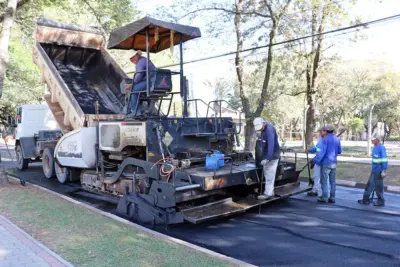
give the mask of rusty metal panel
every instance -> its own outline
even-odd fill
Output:
[[[79,47],[90,48],[99,50],[104,44],[104,39],[102,35],[96,29],[88,27],[83,27],[76,25],[57,22],[52,21],[48,20],[38,21],[36,28],[36,42],[44,43],[73,46]]]
[[[48,105],[55,117],[62,116],[62,121],[57,119],[64,133],[68,132],[70,128],[75,129],[81,128],[84,124],[84,113],[68,88],[64,81],[55,67],[49,59],[40,44],[36,43],[34,47],[33,55],[34,63],[39,66],[40,70],[41,70],[42,82],[45,82],[48,86],[50,96],[45,99],[50,99],[50,103],[56,103],[60,106],[62,113],[57,113],[56,108],[52,105]]]

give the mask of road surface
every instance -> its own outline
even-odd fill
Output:
[[[269,204],[264,206],[260,214],[258,208],[245,214],[197,225],[187,224],[172,226],[166,229],[160,227],[157,230],[235,258],[260,266],[305,266],[309,267],[316,266],[333,267],[342,266],[379,267],[400,266],[400,195],[386,193],[387,206],[383,208],[359,205],[356,200],[362,197],[362,190],[342,187],[337,187],[337,203],[333,205],[316,203],[316,199],[304,195],[296,196],[287,200]],[[74,185],[59,186],[56,180],[48,180],[42,175],[40,166],[35,165],[28,171],[17,173],[27,180],[66,194],[73,195],[75,191]],[[12,168],[11,161],[3,160],[6,166]],[[4,147],[0,147],[0,151],[4,160],[5,156]],[[97,204],[100,208],[104,209],[105,205]],[[113,209],[111,204],[107,209]]]

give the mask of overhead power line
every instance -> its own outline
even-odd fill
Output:
[[[300,37],[279,42],[270,45],[266,45],[243,49],[238,52],[241,53],[267,48],[271,46],[276,46],[290,43],[314,37],[326,35],[343,31],[359,28],[388,21],[391,20],[400,19],[400,14],[382,18],[366,22],[361,23],[346,27],[336,29],[317,34],[313,34]],[[237,51],[229,52],[217,55],[196,59],[184,62],[183,64],[188,64],[207,60],[214,59],[227,56],[236,54]],[[167,68],[181,65],[178,63],[167,65],[160,67],[163,68]],[[129,72],[132,73],[134,72]]]

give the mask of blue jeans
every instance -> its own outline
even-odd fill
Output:
[[[324,200],[328,200],[328,189],[329,191],[328,185],[328,181],[330,185],[330,194],[329,198],[333,200],[335,199],[336,183],[336,164],[331,164],[329,165],[322,165],[322,177],[321,181],[322,191],[322,197]]]
[[[366,187],[364,192],[363,199],[367,201],[368,200],[369,200],[372,193],[375,189],[375,191],[378,197],[378,203],[380,204],[384,204],[385,200],[384,199],[384,188],[383,179],[380,173],[371,173]]]
[[[136,112],[137,105],[139,94],[134,92],[142,91],[146,90],[146,80],[141,82],[140,82],[136,84],[133,86],[130,98],[130,109],[131,113],[135,114]]]

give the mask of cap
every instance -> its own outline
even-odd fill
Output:
[[[372,134],[370,138],[371,142],[373,140],[380,139],[380,136],[377,134]]]
[[[262,128],[264,124],[264,120],[262,118],[258,117],[254,119],[253,124],[256,132],[257,131],[261,131]]]
[[[143,52],[140,50],[136,50],[138,51],[134,51],[134,52],[131,57],[131,58],[135,56],[137,53],[140,57],[141,56]]]
[[[326,124],[323,128],[322,126],[322,130],[329,131],[334,131],[334,126],[331,124]]]

